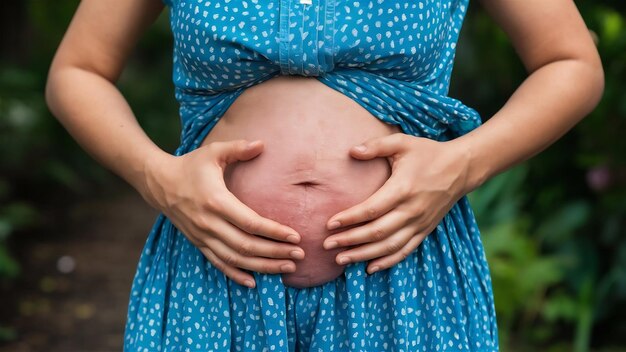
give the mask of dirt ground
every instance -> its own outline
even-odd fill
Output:
[[[15,335],[12,342],[0,346],[0,351],[14,352],[27,351],[121,351],[129,292],[140,252],[158,212],[148,206],[139,195],[130,190],[105,197],[72,205],[67,213],[67,226],[20,240],[19,253],[22,272],[16,286],[8,292],[2,290],[0,325],[13,327]]]

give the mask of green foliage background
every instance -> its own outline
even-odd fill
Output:
[[[538,156],[494,178],[469,196],[478,219],[492,272],[502,350],[585,351],[591,349],[626,350],[626,210],[626,96],[626,11],[626,5],[620,2],[583,0],[576,2],[590,30],[596,35],[606,74],[605,96],[597,109],[560,140]],[[97,164],[74,142],[46,108],[43,93],[49,63],[78,2],[69,0],[52,2],[29,0],[13,8],[20,12],[6,25],[6,36],[0,46],[0,200],[0,280],[5,287],[20,274],[20,266],[9,250],[18,233],[43,229],[50,222],[48,209],[68,201],[68,195],[77,198],[94,196],[100,188],[111,186],[116,177]],[[500,108],[527,74],[505,35],[476,2],[471,4],[461,36],[450,94],[477,109],[485,121]],[[171,37],[167,18],[164,14],[142,39],[119,83],[143,128],[163,148],[173,152],[177,144],[180,129],[171,81]],[[0,328],[0,340],[10,338],[6,328]]]

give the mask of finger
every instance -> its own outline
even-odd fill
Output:
[[[231,192],[227,191],[220,196],[220,202],[224,209],[231,209],[222,213],[232,224],[249,233],[262,236],[281,241],[285,241],[293,243],[299,243],[300,237],[296,231],[290,228],[272,220],[264,218],[259,215],[240,201]],[[214,142],[207,145],[218,155],[218,162],[223,169],[228,164],[237,161],[246,161],[258,155],[263,150],[263,144],[260,140],[249,142],[243,138],[239,140],[224,142]]]
[[[323,243],[324,249],[332,249],[338,247],[345,247],[354,245],[381,241],[395,233],[406,225],[408,221],[404,213],[397,211],[391,211],[376,219],[361,226],[355,227],[343,232],[337,233],[327,237]]]
[[[369,160],[378,157],[388,157],[405,151],[406,147],[406,138],[410,136],[403,133],[396,133],[389,135],[370,139],[360,145],[352,147],[350,150],[350,155],[355,158],[361,160]]]
[[[373,194],[364,201],[338,213],[331,217],[327,223],[327,230],[333,230],[342,227],[373,220],[385,214],[398,205],[404,199],[407,192],[398,185],[393,175]]]
[[[273,258],[291,258],[300,260],[304,258],[305,254],[301,248],[297,246],[285,243],[269,240],[246,233],[232,224],[218,217],[205,220],[205,224],[199,224],[195,225],[194,233],[199,234],[198,238],[205,238],[207,232],[210,232],[213,236],[221,241],[243,256],[253,256]]]
[[[259,155],[262,151],[264,146],[262,141],[258,140],[250,142],[250,141],[243,139],[231,141],[219,141],[210,143],[206,146],[207,150],[211,150],[216,155],[218,163],[222,168],[231,163],[238,161],[247,161]]]
[[[236,252],[219,240],[211,238],[207,240],[207,246],[227,265],[259,272],[275,274],[280,273],[287,273],[294,272],[296,269],[295,262],[288,260],[282,260],[257,257],[245,257]]]
[[[227,192],[221,197],[222,209],[224,209],[219,215],[231,223],[247,233],[261,236],[280,241],[284,241],[294,243],[299,243],[301,238],[299,234],[291,228],[270,219],[264,218],[243,203],[230,192]]]
[[[385,256],[375,259],[377,260],[370,261],[367,267],[367,272],[372,275],[375,272],[387,269],[399,263],[408,257],[423,241],[426,235],[421,234],[417,234],[410,239],[402,249],[395,253]]]
[[[370,243],[349,249],[340,253],[336,257],[336,262],[340,265],[369,260],[396,253],[402,249],[417,232],[416,226],[408,226],[382,241]]]
[[[226,264],[213,253],[209,248],[205,247],[198,247],[199,249],[210,262],[219,270],[234,281],[241,285],[253,288],[255,287],[255,281],[253,276],[247,273],[232,266]]]

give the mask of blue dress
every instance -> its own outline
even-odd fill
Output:
[[[341,277],[322,285],[300,289],[283,285],[280,274],[253,273],[258,287],[251,289],[233,282],[211,264],[162,213],[157,217],[141,255],[130,297],[124,344],[124,351],[498,351],[497,329],[490,273],[475,218],[466,196],[462,197],[423,242],[409,257],[391,268],[367,275],[365,262],[349,264]],[[175,154],[180,156],[197,148],[227,109],[245,89],[279,75],[310,76],[353,99],[381,121],[399,126],[405,134],[444,141],[463,135],[482,124],[478,112],[447,95],[457,39],[470,0],[164,0],[170,11],[171,29],[174,37],[173,76],[182,125],[181,142]]]

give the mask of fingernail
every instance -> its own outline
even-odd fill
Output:
[[[364,145],[357,145],[359,146],[355,146],[354,149],[359,152],[365,152],[367,149],[368,148]]]
[[[259,143],[259,141],[257,140],[255,141],[250,142],[246,145],[246,149],[250,149],[254,147],[255,145]]]
[[[305,254],[304,253],[303,251],[295,250],[290,252],[290,256],[295,259],[303,259]]]
[[[300,241],[300,237],[298,235],[292,234],[286,238],[287,240],[288,241],[292,243],[299,243]]]
[[[380,268],[379,266],[375,266],[370,270],[370,274],[372,274],[378,271]]]
[[[291,272],[295,271],[295,269],[293,265],[289,264],[284,264],[280,266],[281,271],[286,272]]]
[[[254,288],[254,282],[250,280],[245,280],[244,283],[247,287],[252,288]]]
[[[343,265],[349,263],[350,261],[351,260],[347,257],[343,257],[339,258],[339,264]]]
[[[326,242],[325,245],[325,249],[332,249],[337,247],[338,245],[338,243],[334,241],[329,241],[331,242]]]
[[[335,220],[336,221],[332,221],[329,225],[328,228],[329,230],[333,230],[340,227],[341,225],[341,223],[340,222]]]

